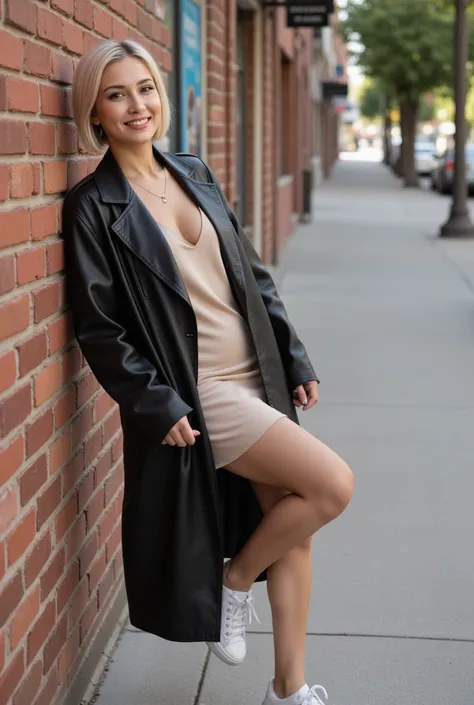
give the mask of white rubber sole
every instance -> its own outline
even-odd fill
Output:
[[[243,662],[245,657],[240,660],[233,659],[228,655],[219,642],[207,642],[208,647],[213,654],[223,662],[231,666],[238,666]]]

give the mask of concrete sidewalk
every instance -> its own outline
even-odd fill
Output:
[[[308,633],[307,678],[328,688],[330,705],[474,705],[474,564],[472,547],[474,521],[474,242],[441,241],[435,236],[447,213],[449,200],[427,191],[403,191],[380,164],[339,162],[334,178],[315,193],[313,224],[301,227],[286,247],[281,268],[281,293],[297,330],[307,346],[321,381],[321,402],[315,410],[301,416],[303,425],[345,457],[356,473],[356,493],[349,510],[337,521],[320,532],[314,542],[314,583]],[[255,599],[263,626],[249,636],[249,655],[244,665],[234,670],[211,658],[203,645],[170,644],[126,626],[97,700],[98,705],[260,705],[272,667],[271,618],[263,586],[257,586]]]

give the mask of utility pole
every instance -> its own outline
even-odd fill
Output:
[[[440,235],[446,237],[474,237],[474,225],[471,221],[468,210],[465,150],[466,136],[466,127],[465,110],[467,87],[468,34],[467,13],[467,6],[470,0],[455,0],[454,49],[453,65],[454,69],[455,127],[455,149],[453,193],[453,197],[450,214],[447,221],[443,224],[440,230]]]

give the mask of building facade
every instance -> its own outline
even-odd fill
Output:
[[[166,7],[166,23],[171,38],[172,70],[169,76],[169,87],[176,115],[168,138],[172,151],[192,151],[207,160],[216,173],[230,202],[258,251],[266,262],[275,263],[282,244],[293,228],[302,206],[302,170],[310,167],[311,149],[311,103],[309,77],[313,33],[311,29],[296,30],[287,28],[285,10],[277,8],[266,8],[257,0],[180,0],[172,2],[168,0]]]
[[[71,83],[78,57],[104,38],[135,39],[149,49],[164,73],[174,108],[172,126],[164,147],[200,154],[213,168],[250,238],[266,262],[275,263],[303,208],[303,172],[311,167],[319,151],[332,164],[337,143],[328,148],[321,129],[318,142],[314,116],[314,85],[330,75],[314,77],[311,67],[315,54],[313,29],[288,29],[283,8],[265,7],[259,0],[3,0],[0,21],[0,641],[0,702],[15,705],[75,705],[91,695],[91,685],[103,665],[101,660],[123,624],[126,606],[122,576],[120,525],[123,473],[119,410],[95,380],[73,338],[65,296],[63,250],[60,234],[62,200],[65,190],[94,169],[98,159],[81,151],[71,113]]]

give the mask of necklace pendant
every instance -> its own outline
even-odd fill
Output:
[[[166,203],[167,201],[166,197],[164,196],[162,196],[161,199],[163,203]]]

